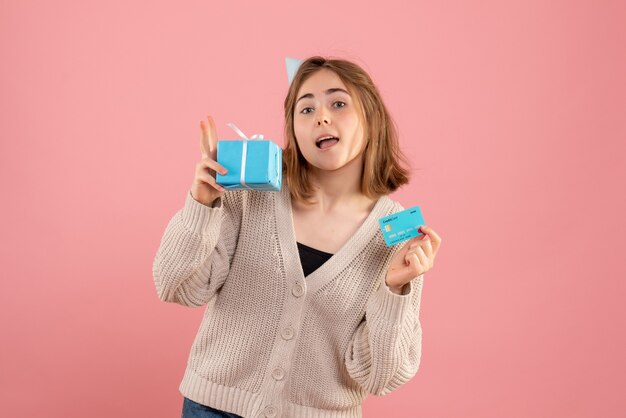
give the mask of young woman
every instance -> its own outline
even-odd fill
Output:
[[[419,312],[424,273],[431,269],[442,240],[431,227],[422,226],[423,235],[393,247],[386,247],[377,219],[404,209],[387,195],[408,182],[394,126],[378,92],[365,70],[346,60],[311,57],[299,66],[285,100],[285,120],[284,179],[281,193],[246,190],[227,191],[215,183],[215,171],[226,172],[216,161],[217,134],[211,117],[201,123],[201,161],[196,165],[195,178],[183,206],[168,223],[152,268],[159,299],[192,307],[207,306],[179,388],[184,397],[183,417],[361,417],[361,403],[368,394],[385,395],[414,377],[420,364],[422,333]]]

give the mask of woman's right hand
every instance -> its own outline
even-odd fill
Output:
[[[191,189],[192,197],[197,201],[207,206],[211,206],[215,200],[223,196],[225,189],[216,183],[215,176],[217,170],[223,175],[227,172],[225,168],[216,162],[217,151],[217,135],[214,122],[212,117],[208,115],[208,125],[203,119],[200,123],[201,133],[201,149],[202,159],[196,164],[195,177]]]

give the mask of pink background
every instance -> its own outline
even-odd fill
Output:
[[[282,144],[282,102],[287,89],[284,56],[332,55],[354,60],[371,73],[399,127],[402,145],[414,165],[412,184],[393,196],[404,205],[420,204],[427,221],[445,240],[433,270],[426,275],[421,317],[424,332],[422,366],[413,380],[385,397],[369,396],[364,405],[364,417],[624,417],[626,376],[625,237],[626,75],[626,7],[624,1],[519,1],[380,2],[260,2],[243,7],[192,0],[175,6],[170,2],[13,1],[0,4],[0,83],[1,278],[0,412],[1,416],[94,417],[180,417],[182,399],[178,387],[203,310],[162,303],[157,297],[151,273],[152,261],[167,221],[183,204],[200,156],[198,122],[209,113],[215,117],[220,138],[236,137],[226,124],[234,121],[246,134],[262,133]]]

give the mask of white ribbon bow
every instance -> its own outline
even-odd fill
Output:
[[[250,140],[260,139],[261,141],[265,137],[261,134],[254,134],[249,138],[233,123],[226,124],[233,129],[243,140],[242,153],[241,169],[240,182],[241,185],[246,188],[251,189],[245,182],[245,176],[247,156],[247,141]]]

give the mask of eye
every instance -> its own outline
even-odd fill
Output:
[[[337,108],[342,108],[346,106],[346,103],[341,101],[337,101],[332,104],[336,107]],[[299,112],[303,114],[307,114],[312,113],[307,111],[308,109],[313,110],[311,107],[305,107]],[[340,106],[336,106],[334,105],[340,104]]]

